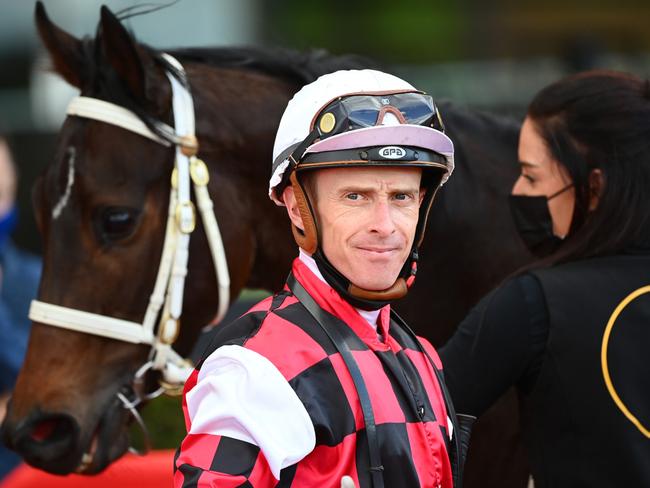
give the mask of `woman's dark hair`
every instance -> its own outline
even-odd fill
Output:
[[[576,201],[570,232],[564,244],[556,253],[536,264],[542,266],[593,256],[614,254],[635,246],[650,245],[650,82],[629,74],[610,71],[590,71],[571,76],[546,87],[533,100],[528,109],[528,116],[535,125],[555,159],[567,170],[574,184]],[[601,189],[597,209],[589,211],[591,195],[589,177],[593,169],[601,170],[604,185]]]

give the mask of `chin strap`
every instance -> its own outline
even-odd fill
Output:
[[[417,261],[418,257],[417,250],[414,249],[395,282],[392,286],[384,290],[368,290],[358,287],[345,278],[329,261],[320,248],[313,255],[314,260],[327,283],[334,289],[349,303],[356,308],[367,310],[377,310],[392,302],[406,295],[415,278],[417,271]]]
[[[194,366],[171,348],[180,332],[180,321],[189,253],[189,241],[196,224],[195,206],[191,200],[190,184],[191,180],[211,253],[218,283],[219,303],[217,313],[211,324],[217,324],[226,313],[230,300],[230,279],[223,243],[208,191],[209,171],[204,162],[197,158],[198,144],[195,135],[195,120],[193,103],[182,65],[171,56],[164,54],[164,58],[180,74],[181,80],[167,72],[172,89],[172,104],[175,128],[156,121],[156,127],[164,137],[154,133],[131,111],[108,102],[86,97],[77,97],[69,104],[68,115],[101,121],[134,132],[165,146],[175,145],[175,165],[171,178],[169,206],[162,254],[156,280],[143,321],[135,322],[33,300],[28,317],[35,322],[131,343],[151,345],[149,359],[144,366],[162,372],[161,393],[178,394]]]

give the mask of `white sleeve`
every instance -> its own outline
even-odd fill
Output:
[[[280,470],[301,460],[313,450],[315,445],[315,430],[305,407],[287,381],[274,365],[265,357],[255,352],[236,345],[227,345],[219,348],[206,358],[199,372],[197,383],[186,395],[187,408],[191,423],[190,433],[226,436],[256,445],[261,449],[276,479],[280,479]]]

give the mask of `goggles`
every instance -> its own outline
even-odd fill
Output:
[[[407,124],[429,126],[444,133],[444,126],[431,96],[417,92],[409,92],[386,95],[353,95],[337,99],[321,110],[315,119],[312,128],[318,128],[321,139],[350,130],[381,125],[385,116],[391,112],[402,124]]]
[[[444,133],[444,125],[439,112],[431,96],[418,92],[401,93],[382,95],[371,95],[367,94],[353,95],[338,98],[327,105],[314,117],[310,134],[292,152],[289,157],[293,164],[297,165],[305,150],[317,139],[323,140],[329,137],[353,130],[381,125],[384,119],[388,114],[392,114],[402,124],[427,126]]]

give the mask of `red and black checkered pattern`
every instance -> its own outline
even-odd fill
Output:
[[[257,446],[241,441],[214,435],[187,435],[175,459],[175,486],[186,488],[197,486],[310,487],[338,487],[342,476],[349,475],[359,487],[371,487],[363,414],[354,384],[342,358],[319,325],[294,296],[286,289],[261,303],[237,321],[218,330],[205,356],[225,344],[241,345],[268,358],[286,379],[304,405],[313,423],[316,435],[316,448],[299,463],[283,470],[279,483],[272,475],[263,454]],[[302,262],[295,260],[293,274],[322,308],[334,316],[341,325],[340,330],[358,365],[368,389],[377,427],[386,487],[452,487],[451,470],[447,453],[447,415],[441,390],[429,361],[406,332],[390,320],[388,307],[381,311],[379,330],[385,339],[381,341],[363,318],[333,290],[314,276]],[[191,390],[197,381],[199,365],[186,384],[186,391]],[[421,339],[430,355],[439,363],[438,356],[428,342]],[[189,431],[189,418],[184,404]]]

